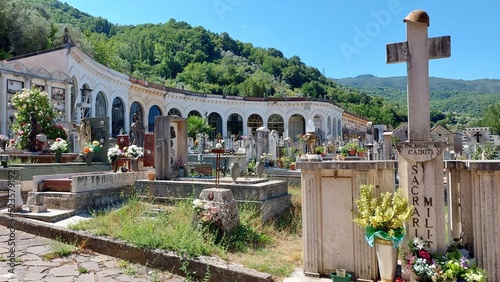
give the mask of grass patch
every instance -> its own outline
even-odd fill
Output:
[[[206,228],[199,228],[194,224],[195,212],[192,207],[192,200],[178,201],[173,208],[155,204],[153,200],[145,200],[136,195],[130,196],[126,204],[115,210],[103,212],[99,211],[92,212],[92,219],[79,222],[70,226],[71,229],[89,231],[97,235],[106,235],[129,242],[141,247],[151,249],[156,248],[174,251],[186,257],[194,257],[202,255],[217,256],[272,275],[278,278],[288,276],[293,270],[301,265],[302,250],[301,235],[302,230],[300,192],[300,186],[289,186],[289,192],[292,196],[292,205],[279,217],[263,223],[260,219],[260,211],[253,205],[239,205],[240,224],[231,234],[225,236]],[[120,267],[127,269],[127,265],[121,266]]]
[[[67,244],[63,242],[61,238],[57,238],[49,244],[52,250],[52,252],[42,255],[42,259],[47,260],[51,260],[57,258],[65,257],[71,255],[76,248],[76,244]]]
[[[83,267],[80,267],[79,266],[78,271],[80,274],[85,274],[89,272],[87,268]]]

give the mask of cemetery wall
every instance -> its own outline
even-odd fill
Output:
[[[386,191],[393,191],[397,186],[396,175],[398,167],[397,161],[356,162],[345,161],[343,162],[305,162],[297,163],[297,168],[301,169],[302,179],[303,223],[304,271],[309,276],[327,276],[337,268],[344,268],[358,278],[377,280],[377,263],[375,251],[369,247],[365,240],[363,230],[353,222],[353,212],[361,184],[375,184],[377,194]],[[497,234],[500,234],[500,215],[497,209],[500,204],[500,161],[445,161],[443,174],[448,184],[443,189],[447,200],[441,204],[448,206],[448,241],[459,237],[477,259],[479,265],[488,271],[488,281],[500,281],[500,242]]]

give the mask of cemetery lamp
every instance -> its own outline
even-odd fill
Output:
[[[7,168],[8,167],[8,163],[9,155],[5,154],[0,154],[0,162],[3,168]]]

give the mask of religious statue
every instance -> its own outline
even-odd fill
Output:
[[[89,121],[84,119],[82,119],[79,128],[77,128],[78,134],[79,148],[82,152],[83,150],[87,144],[91,142],[91,126]]]
[[[143,141],[144,137],[145,129],[143,125],[142,119],[138,113],[137,112],[133,114],[132,118],[132,122],[130,130],[130,144],[140,146],[138,147],[143,147]]]
[[[35,114],[36,113],[32,112],[30,114],[30,131],[28,135],[28,139],[27,148],[30,152],[35,152],[36,150],[36,137],[38,133],[38,125]]]

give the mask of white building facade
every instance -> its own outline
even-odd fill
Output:
[[[9,106],[9,100],[12,95],[23,88],[30,88],[33,84],[44,89],[49,94],[55,107],[63,113],[61,123],[67,128],[79,124],[81,119],[87,117],[110,117],[110,136],[115,138],[118,134],[129,132],[132,116],[136,112],[142,120],[148,134],[154,131],[154,117],[160,115],[175,115],[185,118],[191,115],[206,117],[215,130],[210,137],[214,138],[219,132],[225,139],[234,136],[245,136],[262,126],[277,131],[280,137],[290,137],[295,139],[297,135],[305,132],[305,126],[308,120],[314,121],[317,135],[324,141],[329,134],[336,139],[342,135],[342,109],[337,105],[327,100],[292,97],[286,98],[261,98],[217,95],[200,93],[167,87],[131,77],[99,64],[76,47],[67,46],[39,53],[13,58],[0,62],[0,133],[12,138],[14,133],[10,131],[16,109]]]

